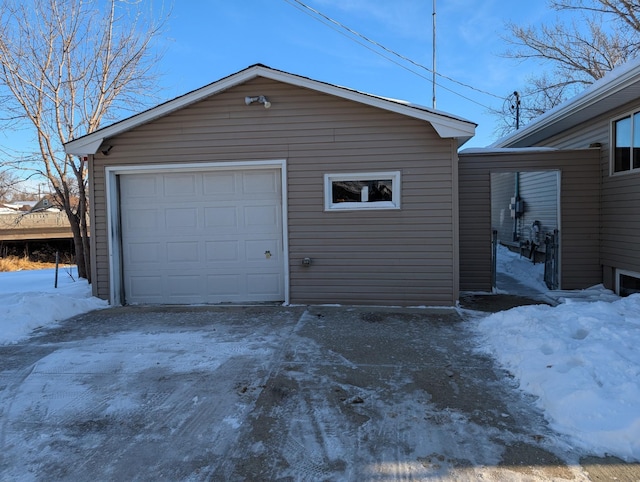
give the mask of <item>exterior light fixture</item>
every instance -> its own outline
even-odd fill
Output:
[[[250,97],[250,96],[245,97],[245,105],[249,105],[256,102],[265,105],[263,106],[267,109],[271,107],[271,104],[264,95],[259,96]]]

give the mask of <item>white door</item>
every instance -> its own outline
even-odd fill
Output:
[[[271,301],[284,301],[284,275],[281,178],[279,169],[250,169],[252,170],[124,174],[119,176],[122,241],[122,266],[125,302],[130,304],[141,303],[182,304]]]

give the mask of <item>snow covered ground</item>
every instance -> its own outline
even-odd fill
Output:
[[[544,263],[539,263],[533,264],[529,259],[509,250],[506,246],[498,245],[496,269],[498,273],[503,273],[517,280],[523,284],[541,293],[546,292],[547,288],[544,281]],[[500,286],[498,292],[505,293],[509,291]]]
[[[576,302],[569,300],[555,308],[543,305],[521,307],[491,315],[476,322],[481,342],[480,350],[490,353],[519,380],[521,389],[539,397],[537,402],[554,429],[571,437],[575,445],[601,455],[614,454],[626,460],[640,460],[640,322],[640,295],[635,295],[613,302]]]
[[[544,263],[533,264],[529,259],[500,245],[497,252],[498,288],[495,292],[505,294],[520,294],[511,284],[502,285],[500,281],[504,281],[501,274],[513,279],[528,289],[527,291],[533,290],[548,299],[563,302],[567,299],[589,301],[616,301],[619,297],[609,290],[605,289],[600,285],[584,290],[565,291],[559,290],[549,291],[544,281]]]
[[[587,290],[567,292],[563,291],[549,292],[544,283],[544,264],[535,264],[501,246],[498,253],[497,269],[539,292],[563,303],[555,307],[544,305],[524,306],[491,315],[474,323],[480,342],[479,350],[491,354],[520,381],[520,389],[539,397],[537,402],[554,429],[571,437],[575,445],[601,455],[612,454],[627,460],[640,460],[640,335],[640,294],[621,299],[600,285]]]
[[[477,335],[477,349],[493,356],[519,380],[522,389],[538,397],[537,402],[554,429],[570,437],[574,445],[594,453],[615,455],[629,461],[640,461],[640,349],[640,295],[619,299],[603,288],[597,287],[574,295],[559,296],[563,303],[556,307],[541,305],[521,307],[484,317],[479,315],[469,323]],[[62,269],[58,289],[53,288],[53,270],[0,273],[0,344],[15,343],[27,337],[35,329],[84,312],[108,307],[105,301],[90,297],[90,289],[85,281],[75,281]],[[526,261],[516,256],[501,260],[501,268],[515,274],[520,270],[527,270]],[[535,276],[519,276],[543,290]],[[576,298],[596,299],[600,301],[575,301]]]
[[[49,269],[0,273],[0,344],[14,343],[29,336],[34,329],[52,324],[76,315],[97,309],[105,308],[109,305],[104,301],[91,296],[91,289],[85,280],[78,279],[74,268],[60,268],[58,275],[58,288],[54,288],[55,282],[55,269]]]

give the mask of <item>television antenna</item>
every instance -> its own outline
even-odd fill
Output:
[[[432,26],[432,107],[435,111],[436,107],[436,0],[433,0]]]

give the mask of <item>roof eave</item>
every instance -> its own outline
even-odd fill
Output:
[[[96,154],[104,140],[154,120],[191,104],[257,77],[261,77],[321,92],[429,122],[441,138],[456,138],[460,146],[475,134],[476,124],[469,121],[386,99],[269,68],[258,64],[208,85],[166,102],[160,105],[84,136],[74,139],[64,145],[65,153],[81,156]]]
[[[413,105],[376,96],[291,74],[284,72],[262,67],[263,71],[258,75],[275,80],[306,88],[367,105],[429,122],[440,136],[444,138],[458,138],[467,140],[474,135],[477,124],[472,122],[422,108]]]
[[[617,77],[610,79],[605,78],[601,79],[584,92],[578,95],[544,114],[525,127],[494,142],[490,147],[500,148],[505,147],[520,147],[544,140],[563,131],[566,127],[559,129],[552,128],[557,124],[574,116],[588,108],[596,106],[598,103],[603,102],[602,113],[610,110],[616,106],[604,105],[604,100],[640,81],[640,61],[636,66],[625,71]]]
[[[97,153],[100,147],[104,141],[105,137],[101,136],[84,136],[68,143],[64,145],[65,152],[70,155],[74,155],[82,157]],[[71,149],[67,147],[71,145]]]
[[[72,140],[64,145],[65,153],[74,155],[84,155],[95,154],[104,140],[164,116],[198,101],[258,76],[253,66],[238,73],[178,97],[145,111],[81,137]]]

